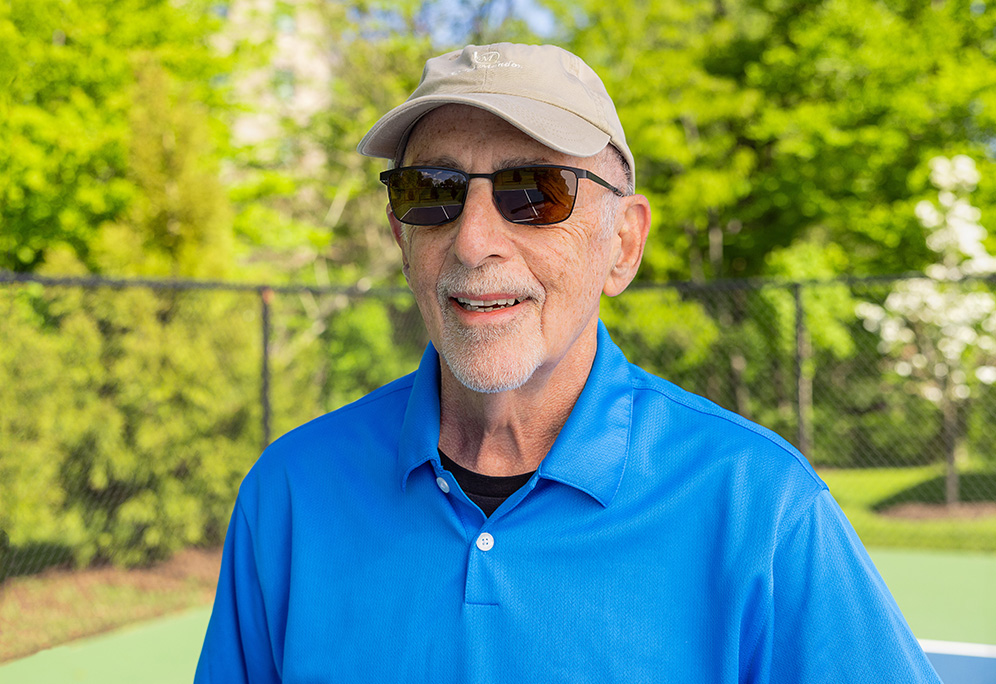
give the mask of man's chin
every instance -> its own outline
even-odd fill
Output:
[[[490,378],[463,377],[455,373],[453,374],[461,383],[464,387],[478,393],[487,394],[497,394],[502,392],[511,391],[518,389],[528,381],[528,377],[521,382],[508,383],[507,381],[494,381]]]
[[[495,351],[485,355],[448,352],[444,350],[441,355],[454,378],[465,387],[475,392],[491,394],[518,389],[527,383],[532,377],[538,365],[534,360],[516,357],[512,363],[512,356]]]

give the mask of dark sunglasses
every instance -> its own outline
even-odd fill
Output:
[[[620,197],[625,196],[623,192],[591,172],[580,168],[551,165],[539,165],[502,169],[490,174],[472,174],[448,168],[422,166],[402,167],[380,173],[380,179],[387,187],[392,212],[398,220],[409,225],[424,226],[442,225],[459,217],[464,207],[470,180],[474,178],[485,178],[491,181],[494,202],[500,214],[509,222],[532,225],[551,225],[566,220],[573,211],[580,178],[586,178],[610,190]]]

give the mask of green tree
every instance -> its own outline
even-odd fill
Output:
[[[134,80],[128,113],[127,166],[123,176],[133,189],[133,197],[125,213],[100,225],[89,245],[89,266],[102,272],[123,275],[198,278],[224,278],[234,273],[235,257],[230,204],[219,178],[218,164],[207,116],[203,104],[193,99],[190,86],[173,77],[153,55],[133,59]]]
[[[123,0],[9,0],[0,5],[0,268],[22,271],[36,270],[52,247],[68,245],[91,270],[97,269],[90,253],[95,236],[104,223],[118,221],[132,209],[142,191],[129,176],[132,100],[140,73],[151,60],[193,92],[191,99],[216,108],[222,104],[211,83],[223,68],[207,41],[215,24],[205,2],[191,0],[186,2]]]
[[[238,482],[258,451],[258,393],[257,302],[254,296],[139,289],[94,291],[11,287],[5,288],[0,391],[0,527],[16,549],[42,544],[62,548],[79,564],[100,560],[132,565],[164,557],[186,544],[219,544]],[[207,42],[213,23],[203,4],[162,2],[17,2],[0,7],[0,31],[10,38],[0,72],[8,84],[0,133],[13,143],[0,152],[0,266],[62,276],[98,272],[112,275],[223,278],[235,272],[231,212],[219,171],[222,148],[215,114],[223,107],[212,79],[222,65]],[[29,59],[7,59],[21,52]]]
[[[926,186],[926,161],[941,152],[962,152],[987,161],[980,165],[983,177],[992,177],[993,160],[986,148],[996,136],[996,13],[981,3],[860,0],[694,0],[677,4],[643,0],[616,7],[597,2],[547,3],[561,17],[561,41],[599,68],[616,99],[636,155],[641,188],[650,195],[657,218],[642,278],[711,278],[768,274],[773,255],[805,242],[841,247],[846,259],[817,259],[814,270],[834,261],[843,272],[878,273],[920,269],[930,258],[911,210]],[[991,183],[985,191],[984,212],[993,212],[994,197]]]
[[[187,545],[220,543],[238,484],[258,452],[258,352],[253,318],[259,306],[252,293],[182,292],[134,288],[124,290],[9,286],[0,290],[0,307],[6,322],[0,329],[0,525],[16,549],[42,545],[63,549],[80,566],[95,560],[134,565],[160,559]],[[86,271],[68,250],[50,253],[46,266],[63,275]]]
[[[969,202],[979,178],[973,159],[957,155],[952,161],[944,157],[933,158],[931,180],[939,190],[938,205],[923,200],[915,210],[927,237],[927,246],[936,254],[936,262],[927,269],[927,277],[901,281],[893,287],[882,306],[863,301],[856,310],[868,329],[878,333],[887,356],[887,375],[899,376],[898,388],[909,394],[922,396],[939,408],[943,421],[939,432],[946,465],[946,500],[949,505],[959,502],[958,455],[965,450],[965,418],[969,399],[996,381],[996,298],[984,282],[964,280],[996,274],[996,258],[988,252],[983,242],[988,232],[978,223],[980,211]]]
[[[775,276],[795,279],[916,271],[930,263],[930,252],[911,210],[927,191],[927,161],[938,154],[969,153],[980,161],[983,179],[976,197],[984,215],[996,210],[992,141],[996,136],[995,12],[968,0],[925,3],[908,0],[692,0],[680,3],[638,1],[618,6],[595,2],[564,3],[554,0],[543,3],[558,15],[557,41],[581,55],[601,73],[616,101],[636,157],[639,189],[650,197],[655,218],[640,280]],[[709,396],[747,415],[770,387],[770,371],[758,374],[746,361],[766,346],[765,358],[778,358],[795,344],[795,310],[789,294],[765,295],[771,330],[757,330],[757,311],[747,312],[748,297],[711,298],[703,304],[725,332],[706,366],[712,370]],[[807,302],[807,326],[814,353],[842,357],[855,352],[847,334],[854,310],[846,292],[838,290],[831,301]],[[812,385],[812,365],[806,364],[796,393],[804,395]]]

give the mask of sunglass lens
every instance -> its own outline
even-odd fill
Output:
[[[578,178],[572,171],[566,169],[541,167],[511,169],[498,173],[494,179],[494,195],[501,214],[510,222],[539,225],[551,224],[565,220],[572,212],[577,190]]]
[[[467,191],[467,178],[460,173],[441,169],[410,168],[391,175],[388,184],[390,204],[394,215],[402,222],[412,225],[439,225],[455,219],[461,213]]]

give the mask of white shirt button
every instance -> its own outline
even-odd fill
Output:
[[[494,545],[494,540],[491,534],[487,533],[481,533],[476,541],[477,548],[482,551],[489,551]]]
[[[449,493],[450,488],[447,482],[442,476],[436,478],[436,482],[441,491],[445,493]]]

